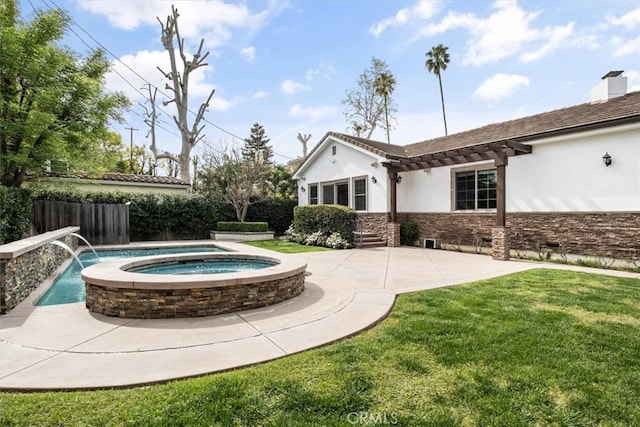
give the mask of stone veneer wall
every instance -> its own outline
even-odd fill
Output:
[[[0,314],[6,314],[21,302],[63,263],[71,256],[61,248],[50,244],[51,240],[59,240],[65,243],[74,251],[78,248],[79,240],[68,234],[72,232],[77,232],[79,228],[70,228],[67,235],[52,239],[44,238],[41,245],[13,258],[0,258]],[[18,244],[23,241],[18,241],[0,247],[5,248]],[[38,236],[23,240],[37,240]],[[49,235],[49,232],[39,236]]]
[[[358,213],[358,218],[363,221],[363,232],[368,233],[373,233],[379,236],[382,240],[387,241],[388,225],[388,213]]]
[[[559,244],[559,247],[552,250],[572,254],[598,256],[611,256],[622,259],[640,256],[640,212],[617,212],[595,213],[570,212],[562,213],[508,213],[506,215],[506,224],[509,230],[510,247],[514,249],[535,250],[540,246],[550,242]],[[495,213],[403,213],[398,215],[401,223],[409,219],[415,221],[418,225],[420,239],[435,238],[446,244],[474,246],[479,239],[491,237],[491,230],[495,225]]]
[[[208,316],[262,307],[280,302],[298,295],[304,291],[305,271],[295,275],[276,280],[255,283],[204,288],[164,290],[152,289],[110,288],[86,283],[86,306],[92,312],[114,317],[146,319],[157,318],[180,318]]]

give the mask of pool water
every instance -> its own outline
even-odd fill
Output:
[[[239,259],[223,260],[218,259],[214,260],[206,260],[164,263],[132,269],[127,271],[138,273],[155,274],[189,275],[194,274],[216,274],[256,270],[273,266],[274,264],[270,262],[258,260],[247,260]]]
[[[40,306],[73,303],[85,301],[85,291],[84,282],[80,275],[82,268],[75,259],[56,280],[54,283],[38,301],[36,305]],[[134,249],[114,250],[97,250],[100,260],[98,260],[93,252],[89,250],[83,252],[78,256],[85,268],[100,262],[111,261],[126,258],[157,255],[198,252],[222,252],[224,250],[214,246],[183,246],[181,247],[175,247],[144,249],[138,248]]]

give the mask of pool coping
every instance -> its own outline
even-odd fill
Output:
[[[286,278],[294,274],[299,274],[304,272],[306,268],[306,263],[285,258],[281,259],[274,256],[267,256],[231,251],[226,252],[199,252],[183,254],[159,255],[131,258],[115,261],[111,261],[95,264],[82,270],[81,276],[84,281],[98,286],[112,288],[151,289],[155,290],[170,289],[191,289],[220,287],[258,283]],[[251,260],[266,260],[275,264],[266,268],[248,271],[230,273],[178,275],[139,273],[126,270],[137,267],[159,263],[200,260],[224,259],[233,257]]]

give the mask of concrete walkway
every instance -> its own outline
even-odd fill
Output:
[[[332,342],[357,333],[381,321],[392,308],[396,294],[459,284],[539,267],[569,269],[640,278],[638,274],[516,261],[504,262],[492,260],[489,256],[402,247],[321,252],[289,255],[307,261],[309,273],[303,294],[291,300],[266,308],[204,318],[183,319],[139,320],[112,318],[90,314],[82,303],[37,307],[33,305],[35,294],[6,315],[0,317],[0,389],[73,389],[119,387],[151,383],[221,371],[271,360]],[[253,253],[273,253],[241,244],[225,243],[228,248]]]

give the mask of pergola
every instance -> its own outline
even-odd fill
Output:
[[[387,168],[390,185],[390,223],[397,223],[397,188],[399,172],[420,170],[445,166],[450,166],[489,160],[493,160],[497,170],[497,195],[496,208],[497,214],[496,227],[504,227],[506,223],[505,211],[506,207],[506,183],[505,169],[508,164],[508,158],[510,157],[532,153],[532,146],[508,139],[496,141],[426,153],[409,157],[387,155],[388,161],[382,164]]]

